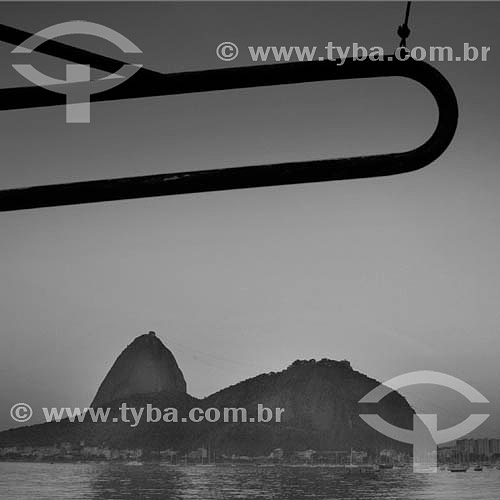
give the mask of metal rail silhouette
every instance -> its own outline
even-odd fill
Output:
[[[385,176],[410,172],[427,166],[441,155],[452,141],[458,123],[458,105],[453,89],[443,75],[429,64],[413,60],[401,61],[389,56],[382,61],[347,59],[343,65],[328,61],[275,64],[168,74],[142,69],[121,85],[101,93],[91,95],[90,102],[97,102],[238,89],[352,79],[391,77],[405,77],[420,83],[431,93],[437,104],[439,115],[435,130],[426,142],[414,149],[403,152],[345,158],[323,159],[150,175],[28,187],[0,191],[0,211],[6,211],[191,193]],[[60,105],[66,104],[66,96],[40,87],[0,88],[0,110],[12,110]],[[47,41],[37,49],[47,54],[108,71],[115,71],[121,62],[53,41]],[[29,33],[0,25],[0,41],[20,44],[22,36],[29,37]],[[72,87],[86,84],[67,84]]]

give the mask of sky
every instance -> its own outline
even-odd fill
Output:
[[[498,167],[500,6],[495,3],[417,2],[412,7],[410,45],[491,46],[488,62],[435,63],[454,87],[460,105],[460,122],[454,141],[442,157],[423,170],[395,177],[232,191],[0,213],[0,430],[15,426],[8,413],[14,403],[27,402],[35,409],[34,423],[41,421],[40,407],[87,407],[117,355],[137,336],[153,329],[173,352],[185,376],[190,394],[201,397],[260,373],[284,369],[296,359],[348,359],[354,368],[382,381],[413,370],[435,370],[459,377],[481,391],[491,402],[491,417],[474,435],[500,437],[499,357],[500,303],[500,171]],[[437,113],[432,99],[420,85],[400,79],[376,79],[241,90],[106,103],[91,105],[91,124],[66,124],[64,107],[2,112],[0,123],[2,145],[1,188],[57,182],[401,151],[420,145],[432,132]],[[1,2],[2,22],[33,32],[59,22],[81,19],[107,25],[131,39],[143,52],[140,62],[149,68],[172,72],[253,64],[244,47],[259,45],[377,45],[389,50],[398,44],[396,30],[404,13],[403,3],[216,3],[10,4]],[[471,412],[464,399],[441,389],[422,387],[404,392],[419,411],[439,414],[440,425],[456,423]],[[17,61],[11,47],[0,43],[1,87],[27,84],[10,66]],[[119,50],[97,39],[69,37],[64,41],[126,60]],[[55,77],[64,77],[65,63],[34,55],[30,62]],[[218,60],[214,49],[225,40],[240,46],[240,57],[229,64]]]

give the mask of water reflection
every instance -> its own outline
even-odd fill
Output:
[[[93,500],[125,499],[129,498],[177,500],[210,499],[265,499],[302,500],[307,498],[330,499],[372,499],[383,498],[387,500],[408,498],[408,489],[416,491],[422,488],[422,479],[412,474],[393,474],[387,473],[372,475],[347,475],[335,469],[324,467],[259,467],[255,466],[221,467],[167,467],[159,465],[129,466],[111,466],[106,470],[102,470],[92,483]]]
[[[128,500],[237,500],[242,499],[303,500],[308,499],[341,500],[495,500],[500,498],[500,471],[495,469],[457,474],[442,472],[435,474],[415,474],[401,470],[385,471],[370,475],[348,475],[329,467],[188,466],[166,466],[158,464],[130,465],[112,463],[84,464],[0,463],[0,500]]]

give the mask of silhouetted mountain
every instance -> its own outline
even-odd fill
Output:
[[[208,445],[220,454],[263,455],[276,448],[295,450],[310,448],[317,450],[347,450],[351,447],[372,451],[386,447],[408,450],[408,446],[391,440],[380,434],[360,419],[359,414],[376,412],[392,424],[408,429],[412,428],[413,410],[402,396],[395,392],[388,395],[374,408],[362,408],[358,401],[380,383],[354,370],[347,361],[320,360],[296,361],[285,370],[257,376],[222,390],[202,400],[191,397],[186,392],[186,383],[173,355],[153,333],[136,338],[120,355],[101,385],[91,407],[113,408],[107,423],[93,423],[87,416],[83,422],[72,423],[67,420],[11,430],[0,433],[0,446],[13,445],[48,445],[66,441],[75,443],[83,441],[88,445],[104,445],[117,448],[140,447],[147,449],[174,449],[185,451]],[[144,409],[148,403],[158,409],[175,408],[180,418],[187,415],[191,408],[218,408],[222,415],[225,408],[246,408],[248,421],[235,423],[183,422],[146,422],[145,413],[137,427],[121,421],[118,407],[125,402],[129,408]],[[259,404],[271,410],[275,418],[275,408],[284,408],[280,421],[257,422],[257,408]]]
[[[394,392],[387,396],[374,408],[363,407],[357,402],[380,383],[354,370],[349,362],[324,359],[320,361],[311,360],[307,361],[297,360],[284,371],[260,375],[222,390],[205,399],[202,404],[207,407],[246,407],[254,417],[258,403],[268,408],[285,408],[281,423],[241,423],[217,425],[218,429],[207,429],[207,439],[211,439],[218,450],[227,454],[236,453],[259,454],[275,448],[302,450],[309,448],[317,450],[349,450],[350,448],[375,450],[387,447],[408,450],[407,446],[396,443],[375,431],[360,418],[359,414],[376,412],[393,424],[411,430],[413,423],[413,410],[402,396]]]
[[[91,407],[100,407],[112,401],[120,399],[124,401],[129,397],[139,394],[147,394],[164,392],[181,393],[186,393],[186,383],[183,375],[177,364],[174,356],[156,336],[154,332],[149,333],[138,337],[121,353],[104,379],[92,403]]]

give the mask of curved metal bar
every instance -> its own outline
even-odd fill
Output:
[[[432,94],[438,106],[439,116],[435,131],[425,143],[410,151],[378,155],[281,163],[110,179],[31,187],[0,191],[0,211],[4,211],[190,193],[360,178],[375,177],[399,174],[423,168],[441,155],[453,139],[458,120],[458,105],[453,89],[441,73],[426,63],[413,60],[400,61],[393,57],[387,57],[382,61],[356,61],[349,59],[341,66],[329,61],[277,64],[158,75],[142,69],[126,82],[108,91],[92,95],[91,102],[270,86],[348,79],[390,77],[405,77],[420,83]],[[65,104],[65,95],[38,87],[0,90],[0,110],[17,109]]]

